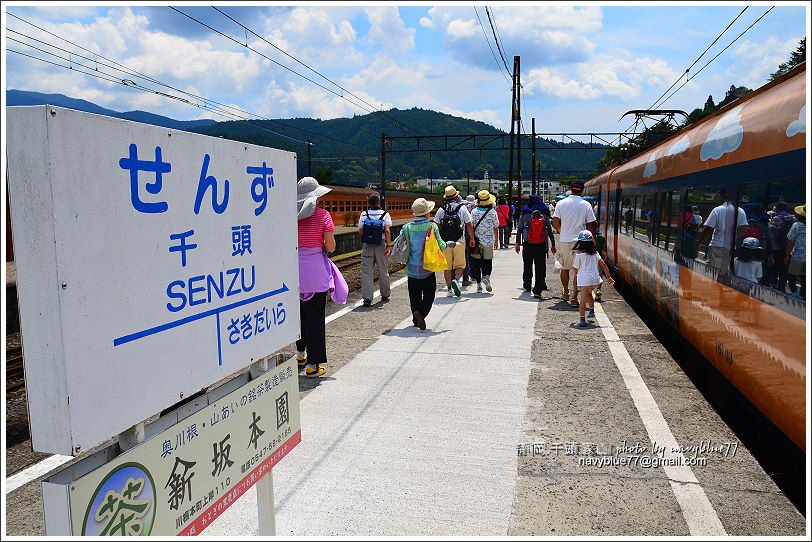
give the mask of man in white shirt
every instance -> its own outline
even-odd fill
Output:
[[[369,220],[382,220],[384,226],[383,237],[386,241],[379,244],[373,244],[362,242],[361,261],[361,289],[364,306],[370,306],[373,297],[374,273],[374,266],[378,268],[380,290],[382,301],[387,301],[390,296],[390,281],[388,271],[387,259],[391,252],[391,229],[392,221],[389,213],[380,208],[380,197],[376,194],[371,194],[368,199],[369,208],[361,214],[358,226],[358,235],[363,237],[364,223]]]
[[[439,225],[441,236],[445,242],[452,241],[456,243],[454,247],[445,249],[444,253],[447,263],[447,268],[444,272],[445,281],[447,286],[447,297],[461,296],[460,279],[467,264],[464,239],[466,230],[473,246],[473,235],[472,220],[466,206],[460,199],[459,191],[453,186],[446,186],[444,193],[443,205],[436,212],[434,220]],[[446,213],[459,219],[451,222],[452,227],[455,223],[459,230],[459,235],[455,234],[448,236],[453,238],[446,238],[443,221]]]
[[[571,195],[559,202],[555,207],[552,217],[552,224],[555,231],[559,233],[558,258],[561,265],[560,277],[562,284],[562,297],[569,300],[570,304],[574,306],[578,305],[577,296],[577,285],[573,284],[572,290],[569,286],[570,269],[572,269],[573,259],[572,248],[577,240],[578,233],[587,228],[594,236],[597,226],[597,222],[591,205],[581,197],[585,183],[581,180],[574,180],[571,187]]]
[[[701,238],[698,243],[698,247],[705,243],[710,236],[706,254],[709,266],[724,272],[729,270],[730,258],[730,251],[734,241],[729,233],[729,227],[736,221],[736,232],[735,239],[743,238],[748,223],[745,211],[740,207],[736,210],[734,205],[730,201],[728,190],[724,188],[719,191],[723,203],[711,210],[705,223]]]

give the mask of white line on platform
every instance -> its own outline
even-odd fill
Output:
[[[688,527],[691,536],[726,536],[727,534],[716,512],[683,455],[679,451],[679,446],[664,417],[627,350],[599,303],[595,303],[595,309],[597,321],[609,346],[612,356],[638,411],[651,441],[664,448],[664,458],[675,458],[679,466],[663,466]]]
[[[350,312],[359,307],[363,305],[363,300],[360,300],[328,316],[325,320],[325,325],[340,317]],[[406,281],[408,277],[403,277],[391,284],[390,289],[398,286]],[[373,294],[373,299],[379,296],[380,292],[381,291],[377,290]]]
[[[11,492],[59,467],[73,458],[71,456],[57,455],[53,455],[11,476],[6,478],[6,494]],[[329,323],[361,306],[364,301],[358,301],[330,315],[325,318],[325,324]],[[406,281],[408,277],[403,277],[391,284],[390,289],[402,284]],[[373,295],[373,299],[380,295],[380,291],[376,290]]]
[[[70,461],[74,457],[61,455],[53,455],[11,476],[6,478],[6,485],[5,492],[7,494],[28,483],[46,474],[52,470]]]

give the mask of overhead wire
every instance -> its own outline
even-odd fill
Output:
[[[194,103],[182,97],[169,94],[146,87],[128,79],[123,79],[97,69],[90,68],[85,65],[72,60],[30,45],[24,44],[36,50],[49,54],[54,57],[69,62],[68,66],[53,61],[13,49],[7,49],[8,51],[49,64],[67,69],[103,80],[115,83],[142,91],[156,94],[183,102],[233,120],[245,121],[275,135],[306,145],[307,142],[269,129],[258,124],[252,119],[246,118],[220,109]],[[87,71],[74,67],[73,64],[92,70]],[[18,42],[14,38],[8,38]]]
[[[242,23],[215,6],[210,6],[215,10],[242,28],[247,32],[255,36],[296,62],[300,64],[320,77],[338,88],[343,92],[352,96],[370,107],[374,108],[376,112],[391,120],[395,123],[403,126],[404,131],[409,131],[417,134],[417,131],[407,126],[403,123],[397,121],[387,114],[346,88],[332,80],[307,64],[303,62],[265,38]]]
[[[499,38],[497,36],[497,31],[489,9],[487,6],[485,8],[487,17],[489,21],[497,48],[507,73],[512,74],[513,72],[508,66],[504,53],[500,44]]]
[[[674,95],[689,82],[706,68],[711,63],[723,53],[756,24],[768,14],[775,6],[772,6],[749,26],[724,48],[711,59],[689,78],[679,87],[661,102],[664,103]]]
[[[505,79],[508,83],[512,83],[505,73],[503,67],[499,62],[487,36],[487,33],[482,22],[480,17],[476,6],[473,6],[478,20],[484,36],[485,40],[496,63],[499,72]]]
[[[180,89],[149,76],[82,46],[11,13],[8,13],[18,20],[67,43],[94,56],[94,58],[87,57],[12,29],[7,27],[7,30],[28,39],[67,53],[90,61],[95,63],[97,69],[99,64],[134,77],[140,78],[183,94],[207,104],[216,104],[219,108],[203,108],[210,110],[223,108],[245,114],[262,121],[272,123],[293,130],[349,146],[364,148],[360,145],[288,124],[246,111],[238,107],[226,104]],[[41,51],[47,54],[53,54],[48,51],[42,50],[22,41],[9,37],[12,40]],[[237,116],[236,119],[243,120],[249,120],[243,117]],[[100,63],[99,58],[111,64]],[[58,57],[71,62],[70,58]],[[188,102],[192,105],[200,107],[199,104]],[[166,95],[174,99],[179,99],[170,95]],[[114,78],[113,74],[108,74]]]
[[[212,31],[240,45],[277,65],[306,80],[328,92],[369,113],[379,112],[374,109],[370,110],[367,106],[361,105],[351,100],[342,94],[306,76],[266,55],[260,51],[238,40],[202,21],[172,6],[167,7],[194,21]],[[411,131],[396,122],[390,121],[388,122],[404,132]]]
[[[656,106],[661,106],[672,97],[689,82],[705,69],[711,63],[748,31],[774,8],[771,7],[755,21],[743,31],[718,53],[697,71],[691,76],[687,78],[685,82],[664,99],[662,97],[681,79],[684,74],[688,72],[721,37],[746,10],[746,6],[703,52],[675,82],[655,102],[650,109]],[[636,121],[623,132],[628,133],[629,129],[636,125]],[[622,136],[618,136],[618,142],[619,142]]]
[[[689,73],[690,69],[699,62],[699,61],[710,49],[741,16],[748,8],[750,6],[745,6],[741,11],[711,43],[694,61],[674,82],[671,86],[658,97],[648,109],[652,109],[658,105],[660,101],[679,81],[684,75]]]

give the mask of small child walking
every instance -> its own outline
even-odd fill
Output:
[[[608,284],[613,285],[615,281],[610,274],[609,268],[598,253],[591,232],[588,230],[584,230],[579,233],[573,249],[576,253],[573,262],[573,267],[575,274],[575,281],[579,294],[579,313],[580,319],[578,327],[587,327],[587,318],[595,319],[593,294],[593,290],[601,284],[600,270],[602,270]],[[589,313],[585,314],[588,307]]]

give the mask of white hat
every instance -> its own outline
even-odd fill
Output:
[[[428,215],[434,208],[436,204],[432,201],[428,201],[424,198],[417,198],[412,205],[412,209],[415,216],[423,216]]]
[[[321,186],[315,178],[311,177],[304,177],[298,181],[297,188],[297,219],[307,218],[313,214],[316,208],[316,202],[317,198],[331,191],[331,188]]]

